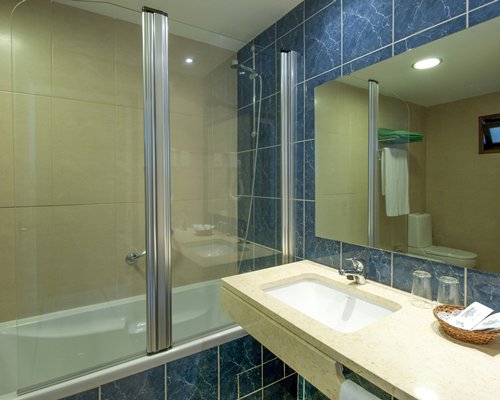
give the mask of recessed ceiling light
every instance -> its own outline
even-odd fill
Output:
[[[189,64],[193,63],[194,60],[191,58],[186,58],[185,61],[185,63]]]
[[[432,68],[442,63],[442,60],[438,58],[433,57],[420,60],[416,62],[412,65],[413,68],[419,70]]]

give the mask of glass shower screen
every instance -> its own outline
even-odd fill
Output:
[[[29,1],[18,3],[11,16],[12,78],[0,95],[3,111],[12,112],[12,154],[7,155],[13,171],[9,205],[14,221],[12,232],[15,238],[15,262],[12,266],[17,276],[17,381],[12,386],[23,391],[146,352],[145,299],[145,257],[126,260],[128,252],[140,256],[145,248],[143,90],[141,13],[108,4],[76,1]]]

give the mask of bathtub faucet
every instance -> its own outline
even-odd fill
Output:
[[[346,277],[349,280],[354,280],[358,284],[366,284],[366,269],[364,264],[364,260],[353,257],[354,258],[346,258],[346,262],[347,261],[351,263],[351,267],[346,269],[341,265],[339,269],[339,274]]]

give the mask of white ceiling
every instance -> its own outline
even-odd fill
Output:
[[[161,10],[167,13],[171,19],[209,31],[223,35],[246,43],[300,3],[303,0],[109,0],[110,2],[138,10],[145,6]]]
[[[499,71],[500,59],[500,17],[417,48],[356,72],[339,80],[342,82],[361,87],[366,87],[366,80],[371,79],[377,80],[380,84],[381,93],[391,96],[391,91],[404,100],[425,106],[447,103],[453,101],[474,96],[500,91],[500,75]],[[414,62],[427,57],[437,57],[443,60],[442,64],[432,69],[418,71],[411,67]]]

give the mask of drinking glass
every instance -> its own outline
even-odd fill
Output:
[[[416,297],[412,302],[415,306],[424,308],[428,308],[432,306],[431,274],[428,272],[420,270],[413,271],[412,295]]]
[[[438,278],[439,283],[438,288],[437,302],[442,304],[459,305],[459,283],[458,279],[453,277],[447,276],[442,276]]]

